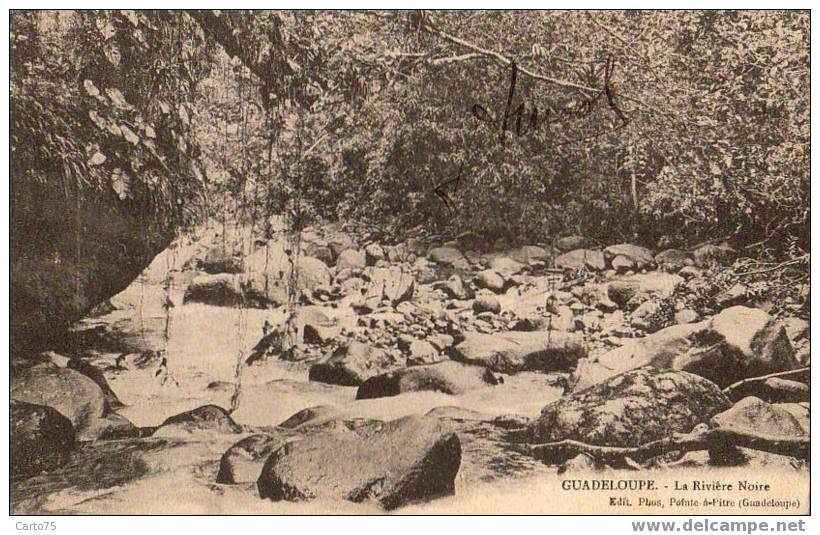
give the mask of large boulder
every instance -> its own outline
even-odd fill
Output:
[[[651,250],[637,245],[626,243],[611,245],[604,249],[604,255],[607,260],[611,260],[617,257],[621,256],[633,261],[638,269],[650,267],[655,263],[654,257]]]
[[[343,232],[336,232],[326,236],[325,240],[335,260],[346,250],[354,248],[355,244],[349,235]]]
[[[23,172],[15,167],[10,176],[10,205],[13,216],[9,238],[9,254],[10,346],[19,350],[41,350],[60,345],[69,326],[86,316],[97,305],[122,291],[137,278],[158,254],[168,247],[174,235],[168,215],[144,208],[143,199],[119,200],[109,189],[88,187],[78,197],[75,188],[70,191],[60,186],[62,179]]]
[[[355,326],[356,318],[349,309],[335,309],[314,305],[298,307],[295,324],[298,341],[323,345],[340,338],[343,330],[351,330]],[[343,314],[347,310],[350,314]]]
[[[67,360],[66,366],[84,375],[92,380],[99,386],[103,393],[105,400],[105,411],[108,412],[116,410],[125,406],[118,398],[116,394],[110,386],[102,370],[90,363],[78,357],[74,357]]]
[[[354,249],[346,249],[340,253],[336,261],[337,272],[340,272],[345,269],[363,269],[366,265],[366,258],[364,253]]]
[[[521,273],[526,267],[525,265],[506,256],[493,256],[489,262],[489,268],[504,277],[509,277]]]
[[[366,259],[366,264],[371,266],[376,264],[380,261],[386,259],[386,255],[384,250],[379,243],[372,243],[365,247],[364,251]]]
[[[503,293],[506,286],[506,281],[504,277],[496,271],[492,269],[487,269],[476,274],[473,283],[479,288],[487,289],[496,293]]]
[[[544,407],[539,417],[530,427],[530,438],[535,442],[549,442],[571,439],[593,444],[615,446],[633,446],[670,436],[674,433],[689,433],[694,426],[708,421],[714,415],[728,408],[730,403],[717,385],[696,375],[674,370],[663,370],[647,367],[617,375],[590,389],[563,398]]]
[[[318,382],[348,386],[358,386],[368,379],[372,377],[405,365],[404,358],[391,352],[356,341],[351,341],[346,346],[342,346],[327,359],[311,366],[309,372],[309,380]]]
[[[242,439],[227,450],[221,458],[216,480],[217,483],[226,484],[252,483],[258,480],[265,463],[272,453],[285,444],[285,440],[277,434],[255,434]]]
[[[546,263],[550,261],[553,256],[551,252],[539,246],[525,245],[508,253],[512,259],[520,263],[528,265],[532,265],[537,262],[541,262]]]
[[[554,245],[558,251],[565,252],[577,249],[581,249],[589,246],[591,242],[586,237],[578,235],[573,235],[556,239]]]
[[[431,391],[454,395],[462,394],[469,390],[497,384],[497,379],[487,368],[467,365],[451,361],[446,361],[437,364],[417,366],[397,370],[373,377],[364,382],[357,391],[356,399],[367,399],[399,395],[406,392]]]
[[[677,275],[658,271],[648,273],[622,277],[609,282],[606,291],[607,296],[615,303],[622,308],[627,308],[630,303],[636,306],[653,296],[664,298],[671,296],[679,285],[683,284],[683,278]]]
[[[737,402],[730,408],[714,416],[712,422],[714,426],[741,431],[772,436],[778,436],[799,437],[807,434],[797,419],[789,411],[777,406],[766,402],[756,397],[750,396]]]
[[[727,309],[709,320],[697,323],[672,326],[642,338],[636,339],[596,358],[586,360],[579,365],[573,377],[574,391],[580,391],[622,372],[648,365],[658,368],[683,370],[708,378],[723,387],[745,378],[794,369],[799,366],[784,328],[773,318],[761,310],[738,306]]]
[[[330,270],[324,262],[316,258],[300,254],[292,267],[290,260],[289,246],[285,240],[270,242],[246,258],[246,268],[248,273],[244,275],[246,282],[246,292],[254,301],[267,303],[277,306],[287,303],[291,271],[295,269],[294,282],[298,289],[308,292],[313,292],[320,288],[329,288],[332,276]]]
[[[74,429],[68,419],[52,407],[16,401],[12,399],[10,403],[10,479],[25,478],[58,468],[67,462],[75,443]]]
[[[806,402],[801,403],[779,403],[773,404],[773,406],[787,411],[788,412],[797,419],[805,435],[810,435],[810,403]]]
[[[431,249],[428,253],[428,258],[433,262],[446,266],[459,268],[463,268],[469,265],[465,256],[457,249],[453,247],[448,247],[438,247]]]
[[[14,400],[51,407],[67,418],[81,439],[86,438],[84,432],[94,424],[95,420],[102,417],[105,412],[105,396],[99,385],[89,378],[75,370],[62,368],[34,367],[12,378],[10,397]]]
[[[379,296],[378,301],[383,298],[387,300],[394,306],[400,303],[411,299],[415,290],[415,281],[413,275],[409,272],[404,270],[401,266],[394,265],[389,267],[376,267],[368,269],[366,274],[370,280],[370,286],[368,290],[368,295]]]
[[[436,285],[439,288],[445,292],[450,298],[461,300],[466,300],[474,297],[474,292],[466,285],[461,277],[457,274],[453,274],[447,281]]]
[[[193,434],[206,433],[229,434],[237,434],[242,432],[242,427],[235,422],[227,411],[221,407],[214,405],[206,405],[167,418],[155,431],[152,436],[157,437],[188,437]]]
[[[412,339],[407,346],[406,351],[408,355],[406,363],[410,366],[432,364],[446,360],[446,356],[440,353],[441,347],[447,347],[441,344],[442,337],[446,337],[448,335],[439,335],[434,341],[440,344],[438,349],[433,343],[426,340]]]
[[[603,253],[601,251],[585,249],[577,249],[558,256],[555,260],[555,266],[560,269],[578,269],[585,268],[594,271],[601,271],[605,269],[606,265]]]
[[[463,341],[449,350],[451,359],[471,364],[484,366],[496,372],[511,373],[527,370],[550,371],[566,371],[575,367],[579,359],[585,356],[584,338],[580,334],[554,331],[523,332],[513,331],[492,334],[486,334],[475,332],[465,332]]]
[[[710,325],[712,330],[728,348],[733,351],[740,362],[743,371],[732,377],[728,374],[733,381],[752,376],[757,376],[796,368],[800,366],[795,358],[793,348],[783,325],[761,309],[742,306],[735,306],[722,311],[711,319]]]
[[[473,302],[472,307],[475,314],[489,313],[498,314],[501,310],[501,305],[498,299],[492,295],[484,294],[482,295],[478,295]]]
[[[257,483],[260,497],[276,501],[285,500],[294,501],[318,499],[347,500],[354,502],[372,501],[389,510],[412,503],[452,494],[454,490],[454,480],[461,462],[461,447],[457,435],[446,431],[438,419],[412,416],[353,432],[333,430],[308,436],[301,440],[289,443],[275,451],[265,464]]]

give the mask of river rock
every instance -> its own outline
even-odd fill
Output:
[[[750,396],[739,401],[729,409],[714,416],[712,422],[714,426],[742,431],[775,436],[788,436],[793,437],[806,435],[803,428],[795,417],[788,411],[764,401],[756,397]]]
[[[289,245],[284,241],[277,241],[259,250],[246,258],[246,266],[248,273],[244,274],[246,295],[253,301],[280,306],[287,303],[291,271],[295,268],[296,275],[295,283],[300,290],[311,293],[319,289],[328,289],[332,278],[330,270],[326,264],[317,258],[303,255],[299,255],[292,268],[287,252]]]
[[[468,262],[466,258],[459,250],[453,247],[437,247],[430,250],[428,254],[428,258],[435,263],[450,267],[463,268],[468,266]]]
[[[549,262],[553,255],[548,251],[542,247],[530,245],[526,245],[514,250],[509,253],[510,257],[517,262],[528,265],[532,265],[537,262],[541,262],[545,263]]]
[[[355,270],[364,268],[366,265],[366,258],[364,253],[354,249],[346,249],[340,253],[336,261],[337,273],[345,269]]]
[[[635,309],[630,315],[630,324],[634,327],[649,333],[655,332],[668,325],[671,320],[671,309],[667,315],[664,305],[661,301],[655,299],[651,299],[644,302]]]
[[[583,236],[577,235],[572,235],[555,240],[554,246],[558,251],[565,252],[577,249],[581,249],[587,247],[591,242]]]
[[[105,412],[113,411],[123,407],[124,405],[118,398],[116,394],[111,388],[104,374],[100,369],[88,362],[78,357],[74,357],[67,360],[67,367],[79,372],[92,380],[99,386],[103,393],[105,400]]]
[[[489,268],[504,277],[510,277],[520,273],[525,269],[525,265],[510,258],[505,256],[495,256],[490,259]]]
[[[235,484],[256,482],[259,478],[264,464],[272,453],[285,444],[285,440],[279,435],[263,434],[255,434],[241,440],[229,448],[223,455],[220,460],[219,470],[216,479],[216,483],[227,484]]]
[[[486,368],[478,366],[471,366],[451,361],[446,361],[437,364],[418,366],[397,370],[373,377],[364,382],[357,391],[356,399],[367,399],[399,395],[406,392],[431,391],[454,395],[458,395],[474,389],[497,384],[495,376]]]
[[[440,353],[440,349],[437,349],[432,343],[425,340],[413,339],[410,343],[407,350],[408,354],[407,362],[408,366],[414,366],[428,364],[433,364],[447,359],[446,356]]]
[[[653,296],[664,298],[671,296],[678,285],[683,284],[684,280],[678,275],[655,271],[650,273],[632,275],[616,279],[608,283],[606,290],[607,297],[623,309],[630,303],[639,304]]]
[[[674,433],[688,433],[694,426],[707,421],[714,415],[728,408],[731,404],[715,384],[697,375],[675,370],[662,370],[646,367],[614,376],[588,390],[565,397],[544,407],[539,418],[530,426],[530,436],[533,442],[549,442],[571,439],[593,444],[616,446],[633,446],[670,436]]]
[[[625,256],[620,255],[613,258],[611,262],[611,267],[618,273],[625,273],[636,268],[636,264],[634,260],[630,258]]]
[[[13,400],[10,401],[10,440],[9,445],[11,479],[25,478],[58,468],[66,463],[75,444],[74,430],[70,420],[52,407]]]
[[[575,391],[583,390],[616,374],[647,365],[665,369],[680,369],[703,376],[723,387],[745,378],[794,369],[799,366],[784,329],[776,320],[761,310],[739,306],[727,309],[709,320],[697,323],[672,326],[642,338],[633,340],[601,356],[583,361],[576,371],[571,382]]]
[[[327,244],[330,249],[334,259],[338,259],[344,251],[354,248],[354,243],[350,236],[343,232],[334,232],[326,237]]]
[[[450,357],[454,360],[486,367],[494,371],[504,373],[513,373],[526,370],[551,371],[565,371],[574,368],[580,358],[585,356],[583,338],[580,334],[555,331],[520,332],[511,331],[492,334],[473,332],[465,332],[463,341],[450,349]]]
[[[132,202],[122,202],[107,188],[84,188],[80,202],[75,193],[67,194],[64,188],[55,186],[60,180],[37,171],[38,165],[31,165],[23,172],[11,172],[10,201],[14,219],[9,231],[9,328],[10,346],[19,350],[25,348],[33,351],[61,347],[68,327],[85,317],[97,305],[126,289],[152,261],[155,257],[168,247],[175,235],[174,225],[168,225],[168,210],[138,210]],[[134,203],[150,202],[150,193],[134,191]],[[82,252],[78,254],[78,236],[82,237]],[[82,203],[82,209],[77,210],[78,202]]]
[[[32,404],[50,406],[68,418],[80,439],[93,438],[83,435],[94,420],[103,416],[105,411],[105,395],[96,383],[84,375],[72,369],[48,368],[34,367],[12,378],[10,397],[15,400]]]
[[[506,283],[505,278],[493,269],[488,269],[477,273],[474,279],[474,283],[477,287],[490,290],[496,293],[503,293]]]
[[[411,416],[383,424],[377,428],[360,433],[331,431],[315,434],[285,445],[273,453],[265,464],[257,484],[260,496],[275,501],[285,500],[296,501],[317,499],[346,500],[355,502],[372,501],[389,510],[412,503],[454,493],[454,480],[461,462],[461,447],[457,435],[446,431],[439,419]]]
[[[439,283],[442,290],[451,298],[459,300],[465,300],[473,298],[474,292],[464,284],[463,280],[458,274],[453,274],[444,284]]]
[[[555,266],[560,269],[580,269],[584,267],[593,271],[603,271],[606,267],[604,256],[601,251],[585,249],[577,249],[558,256],[555,260]]]
[[[310,367],[308,380],[332,384],[347,386],[358,386],[371,377],[375,376],[405,365],[405,359],[383,349],[378,348],[356,341],[350,341],[347,346],[342,346],[329,358]]]
[[[412,274],[403,270],[401,266],[394,265],[389,267],[379,267],[369,268],[366,273],[370,280],[370,286],[365,297],[370,296],[382,295],[377,299],[385,298],[394,306],[404,301],[410,300],[414,294],[415,286],[415,281]]]
[[[382,247],[377,243],[373,243],[365,247],[364,252],[367,266],[372,266],[376,265],[380,261],[386,259],[386,255]]]
[[[736,305],[743,304],[748,301],[749,290],[748,287],[741,283],[736,283],[729,288],[717,294],[714,299],[717,309],[721,309]]]
[[[472,306],[473,310],[476,315],[487,312],[494,314],[498,314],[501,310],[501,305],[497,298],[491,295],[480,295],[475,298]]]
[[[655,264],[653,253],[647,248],[627,243],[620,243],[622,244],[611,245],[605,248],[603,252],[606,259],[611,260],[619,256],[625,257],[633,261],[638,269],[649,268]]]
[[[676,324],[686,324],[699,322],[701,318],[699,314],[695,310],[688,308],[681,310],[677,311],[674,316],[674,320]]]
[[[207,432],[223,434],[234,434],[242,432],[242,427],[236,424],[228,412],[221,407],[214,405],[206,405],[169,417],[156,429],[152,436],[157,437],[188,437],[192,434]]]
[[[806,402],[801,403],[781,403],[773,404],[773,406],[787,411],[795,417],[801,426],[804,435],[810,435],[810,403]]]

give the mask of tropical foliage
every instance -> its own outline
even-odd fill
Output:
[[[511,240],[549,241],[549,237],[579,232],[596,237],[681,245],[723,236],[759,255],[798,256],[809,250],[809,13],[804,11],[282,12],[222,12],[108,11],[36,13],[14,11],[11,18],[13,175],[108,190],[114,200],[171,215],[180,226],[205,215],[265,221],[271,213],[287,213],[300,228],[315,219],[358,219],[395,237],[414,227],[451,234],[469,230]]]

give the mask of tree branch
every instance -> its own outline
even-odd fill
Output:
[[[447,41],[472,51],[474,54],[487,57],[504,66],[508,66],[512,64],[512,60],[495,51],[483,48],[458,37],[452,35],[440,29],[432,22],[428,16],[421,25],[422,30],[437,36]],[[518,66],[518,72],[534,79],[546,82],[562,87],[579,90],[585,93],[596,93],[600,90],[580,84],[543,75],[534,72],[522,66]]]
[[[723,389],[723,393],[730,399],[734,399],[738,392],[742,392],[751,385],[764,382],[769,379],[774,378],[790,378],[805,377],[810,380],[811,370],[810,366],[797,369],[773,373],[766,375],[757,377],[747,378],[734,383]]]

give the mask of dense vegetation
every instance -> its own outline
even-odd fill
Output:
[[[180,226],[206,215],[238,216],[261,222],[270,213],[289,213],[296,227],[317,219],[359,219],[389,236],[417,226],[453,235],[467,229],[508,239],[547,242],[550,237],[578,232],[595,237],[681,245],[725,236],[753,256],[800,257],[809,251],[809,13],[800,11],[414,12],[171,12],[102,11],[39,13],[14,11],[11,18],[12,174],[18,179],[55,180],[55,187],[79,186],[108,189],[113,201],[155,211]]]

